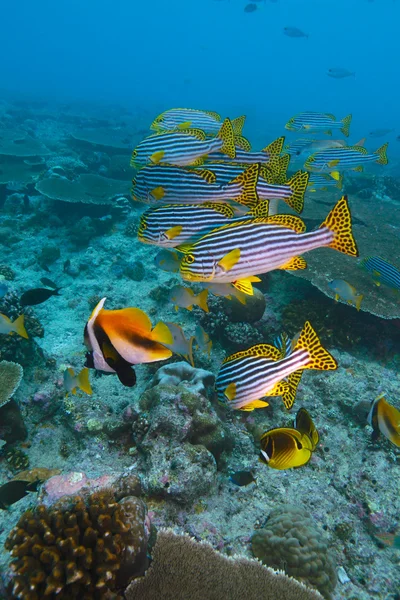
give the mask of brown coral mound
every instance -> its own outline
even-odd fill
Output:
[[[25,512],[7,538],[5,546],[15,558],[10,565],[15,574],[10,584],[11,599],[35,600],[56,598],[62,600],[107,600],[123,598],[118,590],[127,585],[134,576],[141,574],[146,566],[146,553],[149,534],[146,506],[139,498],[127,497],[117,503],[112,490],[103,490],[89,496],[86,501],[80,496],[61,501],[50,508],[40,505],[35,510]]]
[[[328,551],[328,541],[310,516],[303,508],[289,505],[285,505],[272,511],[264,528],[255,532],[251,541],[253,554],[265,564],[274,568],[284,569],[287,574],[317,589],[325,598],[329,599],[336,584],[336,573]]]
[[[153,563],[144,578],[133,581],[126,591],[125,596],[127,600],[261,600],[322,600],[320,594],[287,576],[264,567],[257,561],[242,557],[228,558],[213,549],[209,544],[197,542],[185,535],[178,535],[170,530],[161,530],[158,534],[153,553]]]

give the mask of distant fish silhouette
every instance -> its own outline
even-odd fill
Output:
[[[22,294],[20,301],[21,306],[31,306],[40,304],[48,300],[51,296],[58,295],[58,293],[61,288],[52,289],[42,288],[34,288]]]

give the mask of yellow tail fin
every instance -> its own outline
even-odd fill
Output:
[[[309,173],[305,171],[299,171],[294,175],[287,181],[287,185],[291,188],[292,192],[290,198],[285,199],[286,203],[294,210],[298,213],[302,212],[304,205],[304,195],[306,191],[308,185],[309,177]]]
[[[228,185],[240,183],[242,186],[242,191],[240,195],[234,198],[235,201],[246,206],[250,206],[251,207],[258,203],[259,199],[257,192],[257,185],[260,167],[259,163],[254,163],[248,167],[239,175],[231,181]]]
[[[196,296],[196,304],[204,311],[208,313],[209,311],[208,304],[207,306],[208,289],[204,289],[203,291]]]
[[[13,331],[22,337],[26,339],[30,338],[29,337],[26,331],[24,324],[24,315],[21,315],[12,323],[13,327]]]
[[[218,137],[223,141],[220,151],[225,154],[229,157],[233,159],[236,155],[233,126],[229,118],[226,118],[223,123],[218,133]]]
[[[364,296],[362,294],[355,296],[355,306],[358,312],[360,309],[361,303],[363,299]]]
[[[262,151],[270,155],[280,155],[282,152],[285,140],[285,136],[281,136],[269,144],[269,145],[262,149]]]
[[[356,243],[353,236],[352,227],[351,214],[348,205],[347,196],[343,196],[336,204],[320,227],[321,228],[325,227],[329,229],[335,234],[333,240],[329,245],[330,247],[348,255],[357,257],[359,255]]]
[[[324,349],[316,333],[309,322],[307,320],[301,332],[294,349],[297,350],[305,350],[309,356],[309,363],[303,368],[307,369],[324,370],[336,370],[338,365],[335,359],[328,351]]]
[[[91,385],[89,379],[89,369],[87,368],[83,368],[79,374],[77,379],[79,388],[84,392],[89,395],[92,395],[92,390]]]
[[[376,163],[383,165],[387,165],[389,161],[388,160],[386,152],[387,151],[388,143],[386,143],[378,149],[373,153],[378,155],[378,160],[377,158]]]
[[[352,118],[352,115],[350,114],[341,120],[341,121],[343,124],[342,128],[340,130],[347,138],[349,135],[350,126]]]

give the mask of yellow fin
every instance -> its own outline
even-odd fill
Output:
[[[389,161],[388,160],[386,152],[387,151],[388,143],[386,143],[378,149],[373,153],[378,155],[377,163],[383,165],[387,165]]]
[[[336,370],[338,365],[334,358],[322,345],[316,333],[309,322],[307,321],[302,330],[295,346],[295,350],[305,350],[309,356],[309,362],[304,368],[308,369],[325,370]]]
[[[232,120],[232,126],[235,136],[240,136],[242,135],[242,131],[246,118],[245,114]]]
[[[356,172],[362,172],[364,171],[364,167],[361,165],[359,165],[353,169]]]
[[[341,121],[343,124],[342,128],[340,129],[343,134],[347,137],[349,136],[349,131],[352,118],[352,115],[350,114],[341,120]]]
[[[284,270],[303,270],[307,268],[307,264],[305,260],[303,258],[299,256],[294,256],[296,257],[293,257],[283,265],[279,267],[279,269]]]
[[[160,200],[164,197],[165,193],[165,191],[163,187],[162,186],[158,186],[151,191],[151,194],[155,200],[159,201]]]
[[[163,233],[169,240],[171,240],[178,236],[182,233],[183,227],[184,226],[179,225],[174,227],[173,227]]]
[[[332,171],[330,174],[330,175],[335,181],[339,181],[340,177],[340,173],[337,171]]]
[[[230,205],[226,203],[221,203],[205,202],[198,206],[211,209],[225,216],[230,219],[234,217],[235,213],[235,212],[234,208]]]
[[[165,155],[165,151],[156,151],[158,152],[154,152],[149,158],[150,162],[155,163],[153,164],[158,164],[162,159]]]
[[[310,176],[308,172],[304,171],[299,171],[287,181],[286,185],[288,185],[292,191],[292,195],[288,198],[284,199],[286,203],[298,213],[302,212],[304,204],[304,196],[307,189],[308,182]]]
[[[268,224],[274,224],[294,230],[297,233],[303,233],[306,229],[305,223],[298,217],[293,215],[285,214],[279,214],[277,215],[273,215],[268,218]]]
[[[160,343],[161,344],[165,344],[172,345],[174,341],[170,330],[167,325],[160,321],[154,328],[152,331],[152,339]],[[171,352],[172,355],[172,351]]]
[[[233,159],[236,157],[236,153],[234,139],[234,133],[233,129],[232,124],[229,118],[226,118],[223,123],[218,133],[218,137],[223,141],[220,151],[228,156],[229,158]]]
[[[235,134],[234,137],[235,146],[245,151],[245,152],[249,152],[251,149],[251,145],[249,141],[244,136]]]
[[[363,299],[364,296],[360,294],[355,297],[355,306],[358,312],[360,309],[361,303]]]
[[[306,409],[300,408],[296,416],[294,424],[295,429],[301,433],[307,435],[311,442],[312,450],[316,450],[315,449],[319,441],[319,435],[314,423],[311,417]]]
[[[234,399],[236,396],[236,384],[233,382],[227,386],[227,387],[224,392],[224,394],[228,399],[230,401],[234,400]]]
[[[208,289],[205,289],[197,295],[195,299],[196,300],[196,304],[204,311],[208,313],[209,311],[208,304],[207,306]]]
[[[297,389],[301,379],[303,371],[302,370],[298,370],[288,376],[287,382],[289,387],[288,391],[287,391],[282,394],[282,398],[285,408],[289,411],[293,406],[297,393]]]
[[[269,154],[270,155],[280,155],[283,149],[284,144],[285,140],[285,136],[281,136],[268,145],[264,148],[263,147],[262,151]]]
[[[178,125],[177,128],[179,130],[189,129],[191,125],[191,121],[185,121],[187,122],[183,122]]]
[[[203,169],[199,170],[195,170],[196,174],[203,178],[207,183],[215,183],[216,181],[216,175],[211,171],[207,169]]]
[[[256,218],[261,218],[263,219],[268,218],[269,210],[269,200],[262,200],[247,213],[252,215]]]
[[[192,136],[201,141],[206,141],[207,137],[204,131],[200,129],[196,128],[193,128],[189,129],[185,129],[180,131],[180,133],[181,133]]]
[[[330,168],[338,165],[340,161],[339,159],[334,159],[336,160],[333,160],[327,163]]]
[[[24,324],[24,315],[22,314],[12,323],[13,327],[13,331],[19,335],[20,336],[26,339],[30,339],[26,331]],[[3,315],[3,318],[5,318],[5,315]],[[7,318],[10,323],[11,321]]]
[[[232,286],[236,289],[248,295],[253,295],[254,291],[252,286],[252,282],[258,282],[262,280],[258,277],[252,276],[249,277],[244,279],[237,280],[233,282],[231,282]]]
[[[77,379],[79,388],[87,394],[92,396],[92,390],[89,379],[89,369],[85,367],[86,368],[83,368],[79,374]]]
[[[252,206],[258,203],[259,200],[257,192],[257,185],[259,174],[260,166],[257,162],[249,166],[228,184],[227,188],[228,190],[230,185],[238,184],[238,183],[242,185],[242,190],[240,195],[234,198],[235,202],[248,206]]]
[[[269,404],[269,403],[265,401],[261,400],[256,400],[240,408],[240,410],[249,412],[254,410],[255,409],[260,408],[264,408],[270,405]]]
[[[357,256],[359,255],[356,243],[353,236],[352,227],[351,214],[348,205],[347,196],[343,196],[336,204],[320,227],[321,228],[325,227],[329,229],[335,234],[333,240],[328,246],[350,256]]]
[[[266,395],[269,396],[281,396],[289,391],[289,384],[285,381],[281,381],[277,382],[274,386]]]
[[[221,259],[218,263],[218,264],[224,271],[228,271],[232,269],[240,259],[240,256],[241,252],[239,248],[236,248],[232,250]]]
[[[220,122],[221,120],[221,116],[217,113],[213,111],[201,111],[215,119],[216,121]]]
[[[258,344],[245,350],[237,352],[227,357],[223,362],[223,364],[242,358],[251,357],[260,357],[269,359],[275,361],[282,359],[281,351],[276,347],[272,345],[266,344]]]

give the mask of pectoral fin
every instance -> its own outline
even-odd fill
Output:
[[[165,236],[170,240],[171,240],[180,235],[182,231],[183,227],[179,225],[174,227],[169,229],[170,230],[165,231]]]
[[[162,186],[158,186],[151,191],[151,194],[155,200],[159,201],[160,200],[164,197],[165,193],[165,191],[163,187]]]
[[[157,164],[161,161],[165,154],[165,152],[163,151],[156,151],[158,152],[154,152],[149,158],[150,162],[154,163],[152,164]]]
[[[330,161],[328,164],[329,167],[333,167],[338,165],[340,161],[337,159]]]
[[[224,392],[225,395],[229,401],[233,401],[236,396],[236,384],[233,382],[227,386],[227,387]]]
[[[254,293],[252,285],[253,282],[257,282],[261,281],[261,279],[257,277],[252,276],[245,279],[243,279],[232,282],[233,287],[234,287],[238,290],[248,295],[253,295]]]
[[[232,250],[221,259],[218,263],[218,264],[224,271],[228,271],[232,269],[237,263],[239,261],[241,252],[239,248],[236,248]]]

